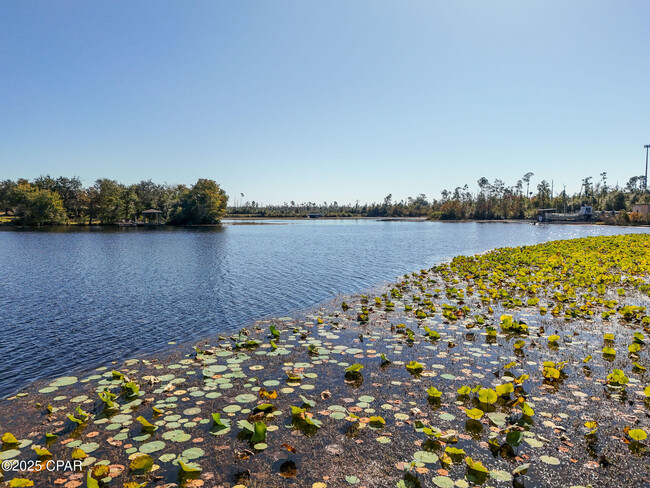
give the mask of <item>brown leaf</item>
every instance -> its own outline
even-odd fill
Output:
[[[288,450],[289,452],[296,453],[296,449],[292,446],[289,444],[285,443],[281,445],[283,446],[282,447]]]

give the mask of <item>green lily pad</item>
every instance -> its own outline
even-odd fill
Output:
[[[436,463],[439,459],[438,455],[432,452],[424,451],[416,451],[413,456],[415,460],[421,462],[425,463],[430,464]]]
[[[490,477],[499,481],[510,481],[514,478],[513,477],[509,472],[500,470],[491,470],[490,473]]]
[[[544,456],[540,456],[540,460],[545,463],[551,465],[558,465],[560,464],[560,460],[556,457],[543,455]]]
[[[162,441],[154,441],[140,445],[139,451],[143,453],[148,454],[162,450],[165,446],[165,443]]]
[[[432,480],[435,485],[441,488],[453,488],[454,486],[454,481],[450,478],[446,476],[437,476]]]
[[[73,376],[68,376],[70,377],[62,377],[54,381],[49,385],[52,387],[59,387],[71,385],[78,382],[78,378]]]
[[[185,451],[182,452],[181,456],[186,459],[189,460],[197,459],[197,458],[201,457],[206,453],[203,449],[196,447],[185,450]]]

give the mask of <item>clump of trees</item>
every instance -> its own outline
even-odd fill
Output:
[[[112,179],[98,179],[92,186],[84,188],[79,178],[60,177],[55,179],[47,175],[32,180],[22,179],[15,181],[7,180],[0,182],[0,209],[11,222],[21,225],[33,226],[75,223],[93,223],[110,224],[123,220],[142,221],[142,211],[153,208],[162,211],[162,220],[175,225],[194,225],[219,223],[226,210],[228,197],[215,181],[200,178],[194,186],[157,184],[149,180],[127,186]]]
[[[485,176],[477,181],[478,191],[474,192],[470,191],[468,186],[458,187],[452,192],[444,190],[441,199],[433,202],[431,216],[435,219],[445,220],[482,219],[521,219],[534,217],[538,209],[553,208],[562,213],[576,212],[584,205],[592,206],[595,211],[612,211],[631,210],[635,203],[650,203],[650,195],[645,191],[644,176],[633,176],[624,187],[608,186],[607,173],[601,173],[599,180],[594,183],[593,177],[582,178],[579,192],[569,196],[564,188],[560,191],[544,179],[534,187],[530,186],[533,173],[528,172],[512,186],[506,185],[502,180],[496,179],[491,183]]]

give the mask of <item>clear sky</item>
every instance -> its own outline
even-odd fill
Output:
[[[80,176],[86,185],[103,176],[130,183],[149,178],[159,182],[192,184],[199,176],[218,180],[229,194],[266,203],[313,201],[378,201],[391,192],[396,200],[421,193],[438,198],[442,189],[468,184],[475,190],[478,177],[499,178],[511,184],[531,170],[533,186],[543,178],[577,192],[582,177],[607,172],[611,185],[644,172],[644,144],[650,143],[650,2],[582,0],[366,1],[113,1],[107,2],[6,0],[0,3],[0,179],[33,178],[42,174]]]

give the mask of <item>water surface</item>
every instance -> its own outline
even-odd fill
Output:
[[[368,220],[318,220],[314,221],[283,221],[278,225],[228,225],[197,229],[63,228],[40,230],[1,229],[0,239],[0,397],[8,396],[36,379],[57,376],[138,355],[167,349],[169,341],[189,341],[239,328],[260,317],[285,315],[328,300],[337,294],[355,293],[415,270],[428,267],[459,254],[472,254],[496,247],[530,244],[556,239],[650,231],[650,229],[571,225],[546,225],[486,223],[391,222]]]

